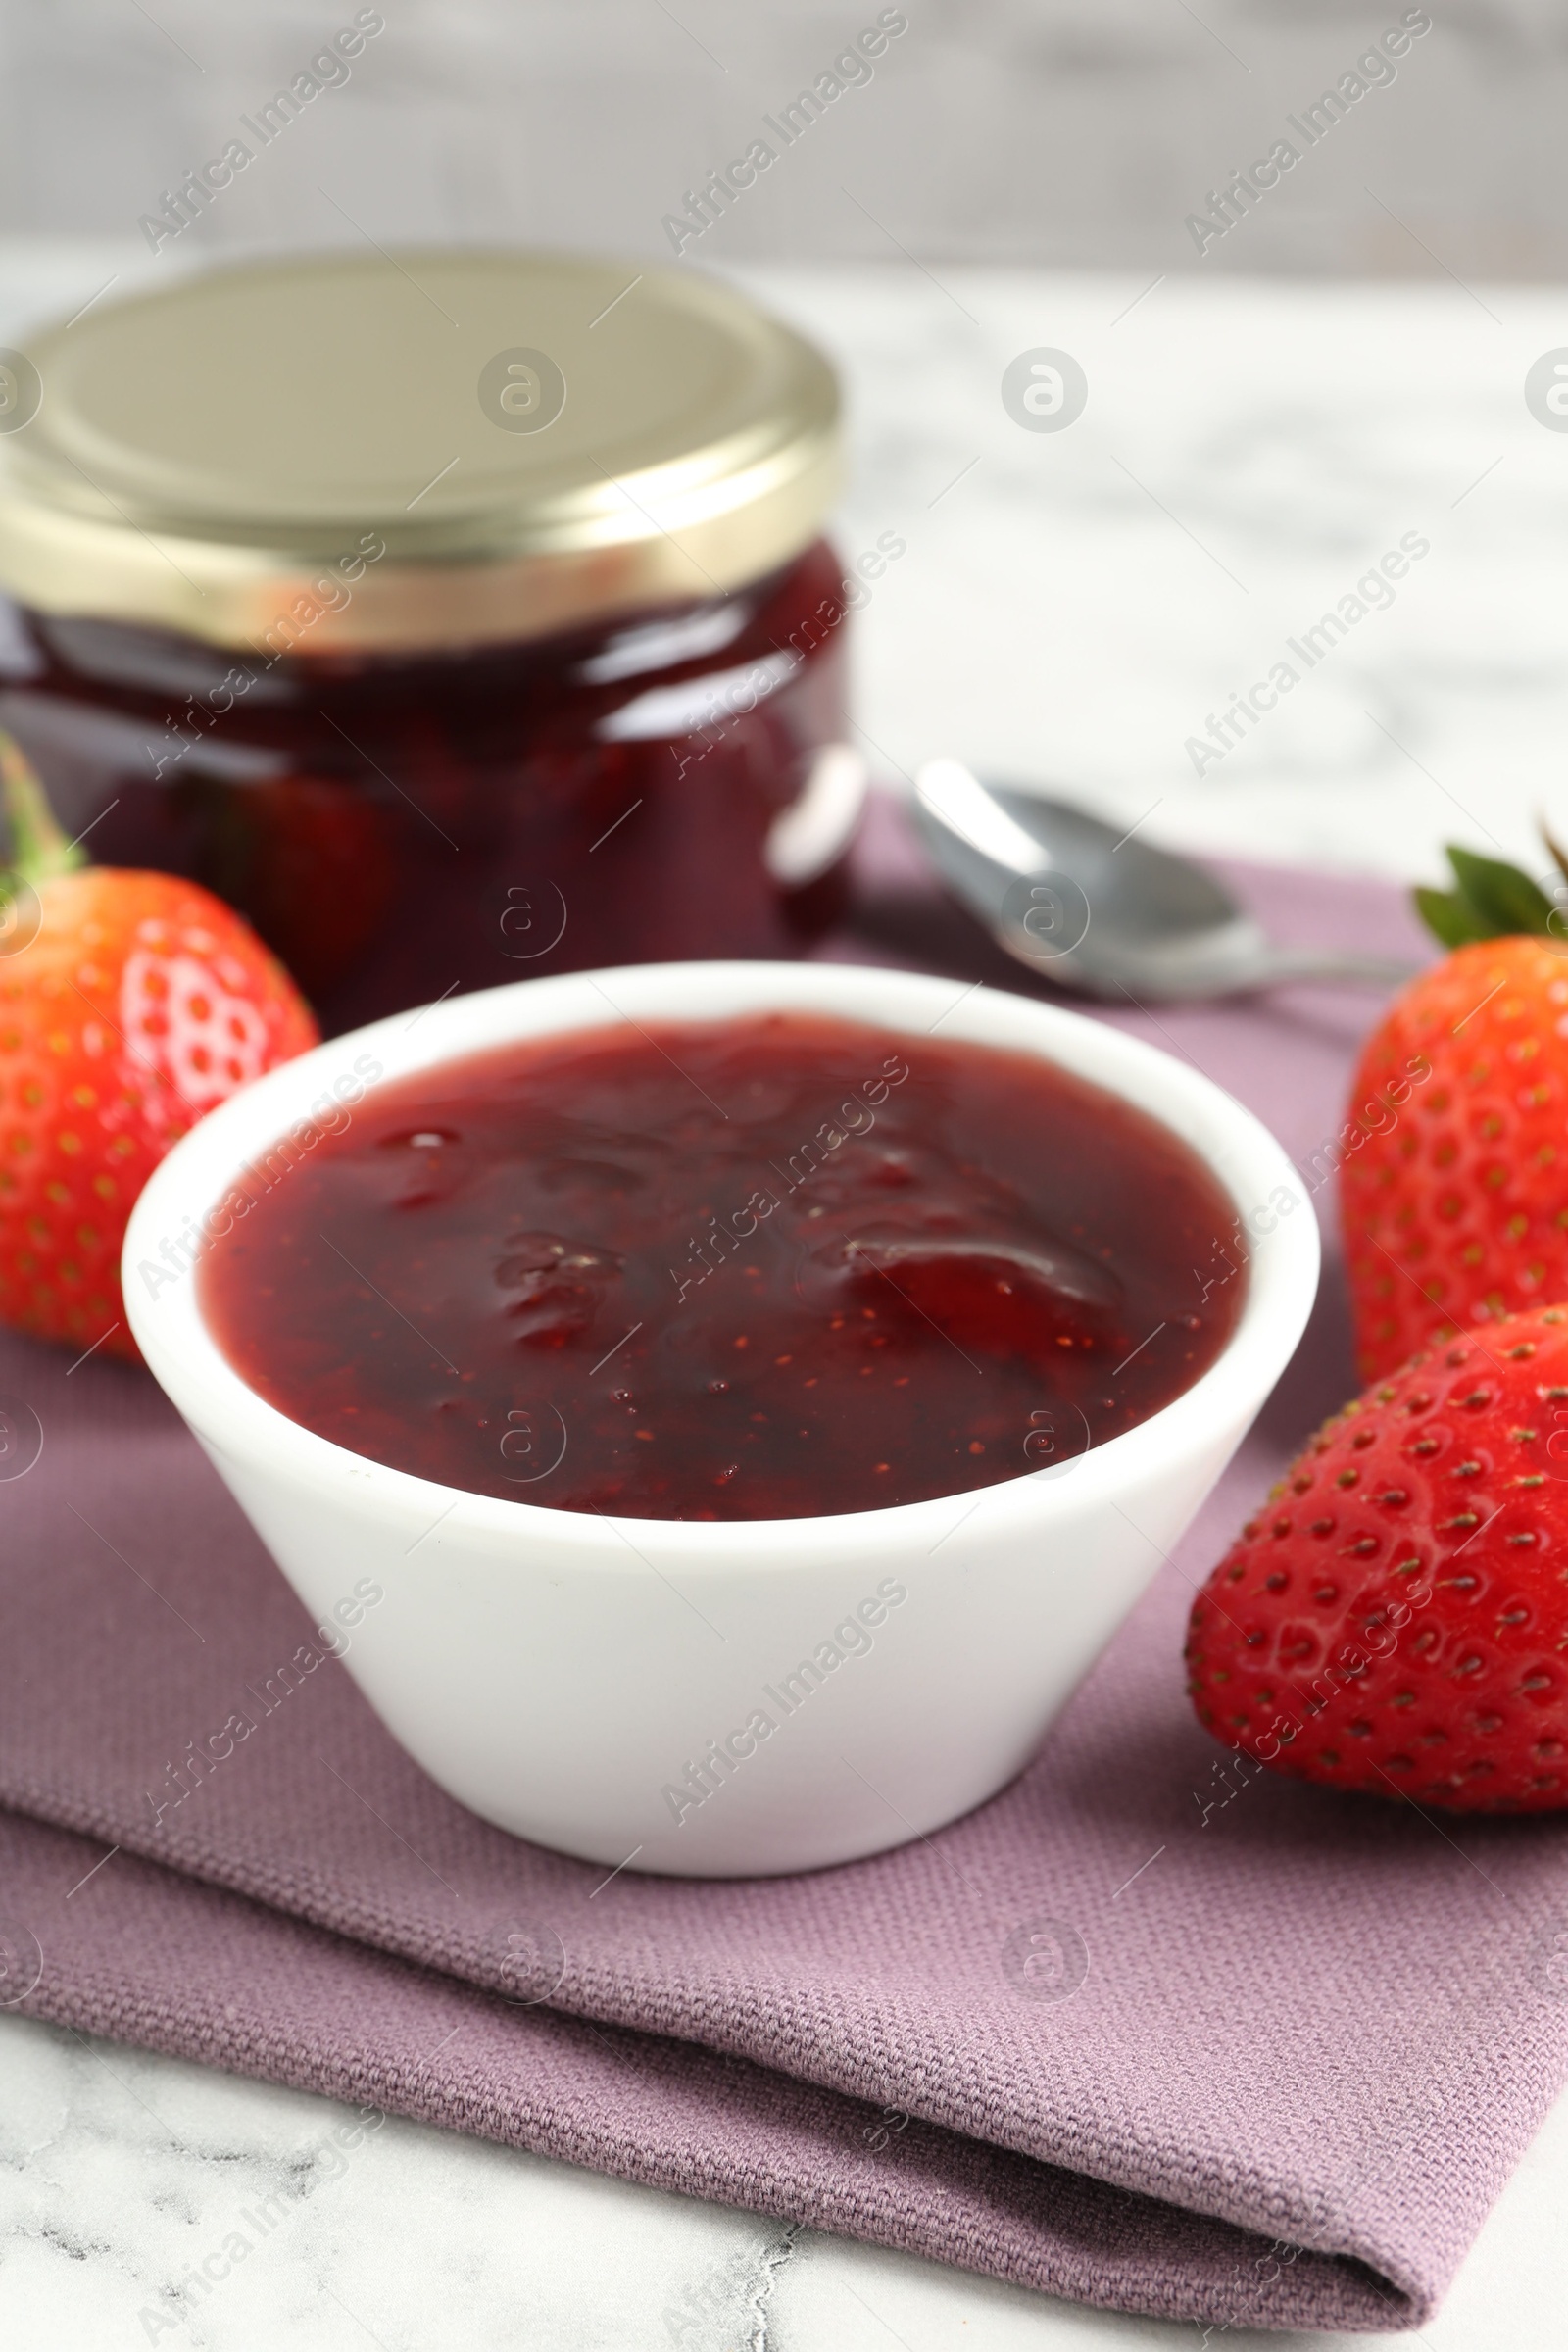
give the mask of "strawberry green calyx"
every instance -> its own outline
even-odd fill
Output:
[[[1446,854],[1457,886],[1448,892],[1418,885],[1412,894],[1417,912],[1435,937],[1448,950],[1503,936],[1544,935],[1568,942],[1568,862],[1548,834],[1545,843],[1564,877],[1563,895],[1549,899],[1539,884],[1518,868],[1448,844]]]
[[[0,799],[9,826],[12,854],[8,868],[0,869],[0,899],[13,899],[24,886],[34,886],[87,864],[86,853],[66,839],[54,816],[36,772],[11,735],[0,729]]]

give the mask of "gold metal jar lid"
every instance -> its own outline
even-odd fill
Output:
[[[839,400],[831,367],[808,343],[723,285],[695,273],[525,250],[425,250],[299,258],[207,271],[92,311],[32,338],[0,389],[0,589],[34,610],[175,629],[217,645],[299,653],[433,649],[538,636],[614,614],[718,595],[780,566],[813,540],[839,484]]]

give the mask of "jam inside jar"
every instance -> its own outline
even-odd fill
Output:
[[[769,578],[694,606],[629,616],[554,637],[432,654],[266,652],[254,658],[124,622],[19,612],[0,651],[0,717],[40,766],[69,834],[86,833],[98,861],[180,872],[242,910],[290,969],[331,1032],[451,993],[560,970],[693,956],[789,956],[835,918],[858,796],[858,762],[844,745],[844,622],[854,588],[821,539]]]
[[[845,741],[844,621],[905,546],[891,531],[844,570],[822,535],[842,483],[841,399],[831,363],[789,323],[702,272],[528,249],[423,247],[412,269],[378,250],[298,254],[179,274],[38,330],[24,358],[40,395],[0,424],[0,718],[33,761],[67,829],[101,862],[171,870],[203,883],[251,919],[334,1031],[452,994],[565,969],[698,957],[788,957],[832,918],[864,770]]]

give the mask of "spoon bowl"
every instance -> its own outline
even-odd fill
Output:
[[[1293,981],[1313,980],[1384,988],[1403,983],[1418,968],[1407,960],[1274,947],[1258,924],[1212,875],[1183,857],[1138,840],[1065,802],[1014,787],[983,783],[957,760],[929,761],[916,778],[915,816],[925,844],[953,891],[1011,956],[1056,985],[1101,998],[1202,999],[1249,993]]]

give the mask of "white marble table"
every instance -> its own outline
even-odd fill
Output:
[[[908,542],[861,620],[858,708],[876,766],[894,778],[936,751],[955,751],[999,775],[1064,778],[1095,805],[1176,842],[1413,878],[1432,870],[1445,838],[1497,846],[1543,869],[1533,817],[1544,805],[1568,827],[1568,438],[1535,422],[1522,399],[1528,366],[1568,338],[1568,297],[1514,288],[1328,288],[944,271],[942,283],[910,270],[769,270],[755,281],[835,349],[852,384],[858,458],[840,532],[847,556],[893,528]],[[977,2352],[1193,2345],[1201,2332],[1090,2311],[391,2119],[342,2165],[322,2151],[340,2112],[324,2102],[0,2016],[0,2301],[7,2342],[96,2348],[170,2340],[143,2318],[162,2284],[221,2243],[236,2215],[305,2169],[318,2185],[173,2334],[219,2352],[527,2346],[580,2352],[685,2343],[695,2351],[975,2347]],[[1568,2100],[1519,2168],[1424,2344],[1436,2352],[1490,2352],[1551,2341],[1562,2321],[1556,2248],[1568,2180]],[[1431,543],[1387,609],[1368,611],[1244,741],[1197,773],[1185,744],[1409,532]],[[141,264],[124,248],[0,245],[0,342]],[[1064,348],[1086,370],[1089,405],[1065,432],[1021,430],[1001,405],[1000,376],[1016,354]],[[1348,2342],[1233,2334],[1233,2345]]]

